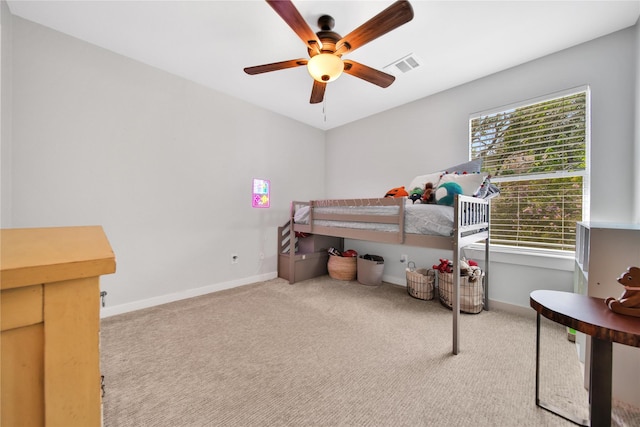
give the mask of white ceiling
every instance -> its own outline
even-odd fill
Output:
[[[306,46],[265,1],[159,1],[153,0],[133,1],[111,0],[107,1],[9,0],[8,5],[13,14],[54,29],[321,129],[330,129],[601,36],[634,25],[640,15],[640,0],[610,1],[411,1],[415,15],[412,21],[345,56],[380,70],[404,56],[414,54],[422,65],[407,74],[398,73],[392,86],[383,89],[347,74],[328,84],[324,103],[309,105],[312,81],[304,66],[252,76],[243,73],[243,67],[307,57]],[[328,14],[335,18],[335,32],[345,35],[390,5],[392,0],[358,1],[318,1],[294,0],[295,5],[315,32],[319,15]]]

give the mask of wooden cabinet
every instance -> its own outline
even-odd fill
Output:
[[[115,273],[115,257],[101,226],[79,227],[12,229],[0,229],[0,327],[0,424],[10,426],[101,426],[101,393],[99,347],[99,275]]]
[[[620,297],[624,288],[617,282],[617,278],[630,266],[640,266],[640,224],[629,224],[582,222],[577,224],[576,257],[576,264],[574,280],[574,291],[580,293],[599,298]],[[640,349],[613,343],[613,397],[636,406],[640,407]],[[585,386],[589,385],[590,345],[589,338],[577,333],[576,341],[581,359],[585,364]]]

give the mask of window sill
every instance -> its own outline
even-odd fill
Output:
[[[574,271],[575,263],[575,258],[573,252],[544,250],[539,250],[520,248],[498,245],[491,245],[491,261],[494,262],[552,269],[567,271]],[[485,244],[473,244],[463,248],[463,253],[466,258],[477,260],[484,260],[485,256]]]

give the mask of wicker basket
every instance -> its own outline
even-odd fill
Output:
[[[474,281],[470,281],[470,277],[464,276],[460,276],[460,311],[465,313],[478,314],[483,310],[484,304],[484,285],[483,287],[484,272],[480,277],[476,277]],[[439,299],[443,305],[451,309],[453,304],[453,273],[438,273],[438,280]]]
[[[407,286],[407,290],[410,295],[415,298],[425,300],[432,300],[434,297],[434,292],[435,272],[431,269],[415,269],[415,264],[411,262],[409,263],[414,265],[407,269],[406,274]]]
[[[356,279],[357,275],[357,257],[329,256],[328,266],[328,272],[330,277],[337,280],[351,281]]]

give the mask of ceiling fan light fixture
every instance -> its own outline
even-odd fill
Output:
[[[344,69],[343,61],[336,55],[329,53],[321,53],[314,56],[307,63],[308,72],[316,81],[326,83],[336,80],[342,73]]]

